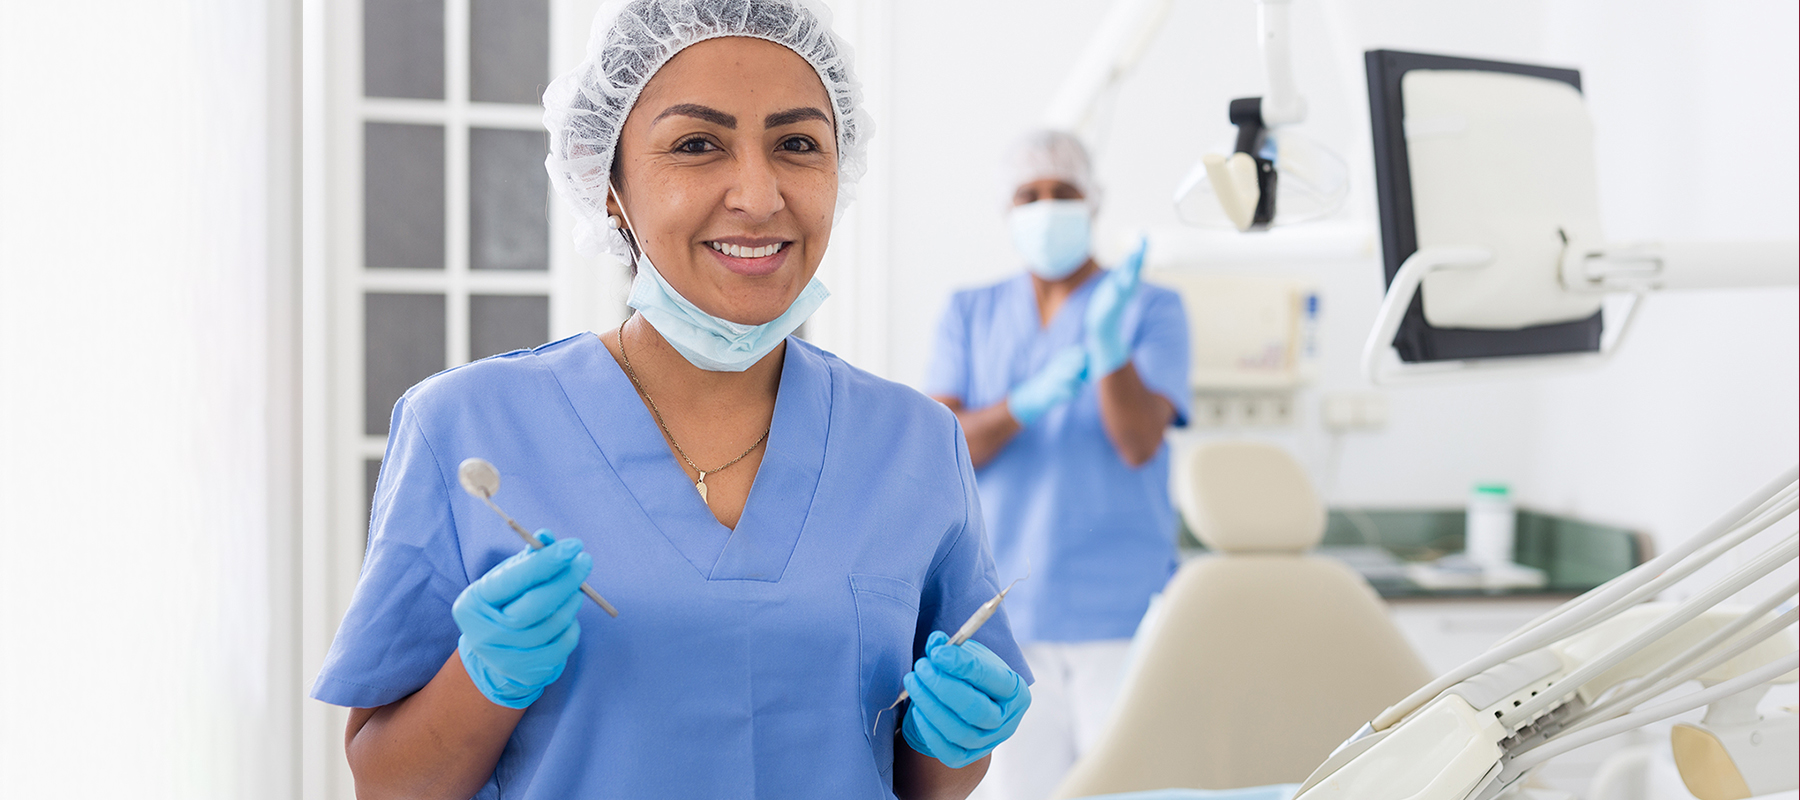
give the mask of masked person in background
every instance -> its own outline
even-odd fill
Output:
[[[1006,800],[1046,798],[1106,721],[1136,625],[1174,570],[1176,521],[1168,491],[1169,454],[1164,429],[1185,424],[1189,412],[1187,323],[1178,295],[1140,282],[1144,244],[1113,269],[1102,269],[1091,256],[1090,241],[1098,196],[1086,150],[1072,135],[1047,130],[1029,133],[1014,145],[1005,164],[1011,237],[1028,271],[994,285],[955,294],[941,322],[925,392],[955,411],[967,438],[986,522],[1001,576],[1032,574],[1007,600],[1014,632],[1035,677],[1033,706],[1013,738],[995,751],[987,782]]]

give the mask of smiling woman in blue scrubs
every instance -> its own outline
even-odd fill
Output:
[[[943,638],[998,590],[965,441],[951,413],[914,391],[872,376],[788,335],[824,297],[814,276],[870,133],[847,57],[820,12],[805,0],[639,0],[604,10],[587,61],[546,93],[553,182],[578,213],[582,249],[623,251],[636,259],[632,317],[617,331],[581,335],[446,371],[411,389],[397,405],[372,512],[369,550],[354,599],[312,692],[317,699],[352,707],[345,747],[361,798],[963,798],[984,775],[989,751],[1013,732],[1030,702],[1029,677],[1002,613],[961,647]],[[556,531],[548,548],[528,551],[481,502],[457,490],[459,462],[479,455],[506,475],[499,500],[512,515]],[[610,619],[575,590],[586,579],[620,610]],[[913,700],[881,714],[904,687]]]
[[[1011,239],[1028,270],[1000,283],[955,294],[943,318],[925,391],[956,411],[968,438],[989,533],[1003,574],[1035,573],[1009,599],[1014,630],[1036,677],[1034,709],[1012,739],[994,753],[990,781],[1004,800],[1040,800],[1048,795],[1105,722],[1136,625],[1174,570],[1176,522],[1168,491],[1168,451],[1163,432],[1187,419],[1189,346],[1186,320],[1178,294],[1139,282],[1144,247],[1108,271],[1090,255],[1089,232],[1098,196],[1085,148],[1067,133],[1042,129],[1022,137],[1008,153],[1005,165]]]

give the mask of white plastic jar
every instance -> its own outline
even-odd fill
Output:
[[[1515,513],[1508,487],[1503,484],[1479,484],[1472,489],[1468,502],[1466,520],[1465,552],[1470,561],[1482,566],[1492,568],[1502,567],[1513,563],[1515,533]]]

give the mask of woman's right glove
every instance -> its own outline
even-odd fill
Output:
[[[957,770],[977,761],[1014,733],[1032,700],[1027,683],[998,656],[979,642],[970,640],[958,645],[948,645],[949,636],[936,630],[927,639],[925,655],[902,680],[911,701],[901,729],[905,740],[913,749]]]
[[[1050,358],[1042,370],[1013,389],[1006,400],[1009,411],[1022,426],[1029,425],[1051,409],[1074,398],[1084,384],[1088,369],[1088,355],[1080,345],[1070,345]]]
[[[580,627],[576,617],[583,600],[578,588],[592,569],[592,560],[576,539],[558,541],[545,529],[536,534],[547,546],[541,549],[527,549],[506,559],[464,589],[452,606],[452,616],[461,632],[457,651],[476,688],[490,701],[509,708],[525,708],[562,674],[567,659],[579,641]]]

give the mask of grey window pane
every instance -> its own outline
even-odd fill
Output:
[[[404,294],[371,292],[364,296],[364,401],[365,433],[373,435],[386,435],[393,406],[402,394],[414,384],[445,368],[446,309],[444,294]]]
[[[470,99],[479,102],[537,104],[548,78],[549,23],[549,0],[473,0],[471,7],[471,56]]]
[[[514,350],[534,347],[543,343],[548,339],[549,298],[545,296],[529,295],[471,295],[470,300],[470,353],[472,360]]]
[[[365,459],[365,508],[372,508],[373,498],[378,483],[379,471],[382,461],[381,459]]]
[[[363,0],[364,95],[372,97],[443,99],[445,94],[445,16],[443,0]]]
[[[470,266],[474,269],[513,270],[544,270],[548,268],[548,232],[546,204],[549,180],[543,164],[547,151],[547,136],[544,132],[470,128]]]
[[[382,462],[381,459],[366,459],[365,464],[365,517],[369,516],[368,512],[372,510],[373,498],[378,481],[379,471]],[[362,549],[366,557],[367,535],[361,537]]]
[[[445,257],[445,134],[442,126],[380,123],[364,123],[364,265],[371,268],[443,269]]]

